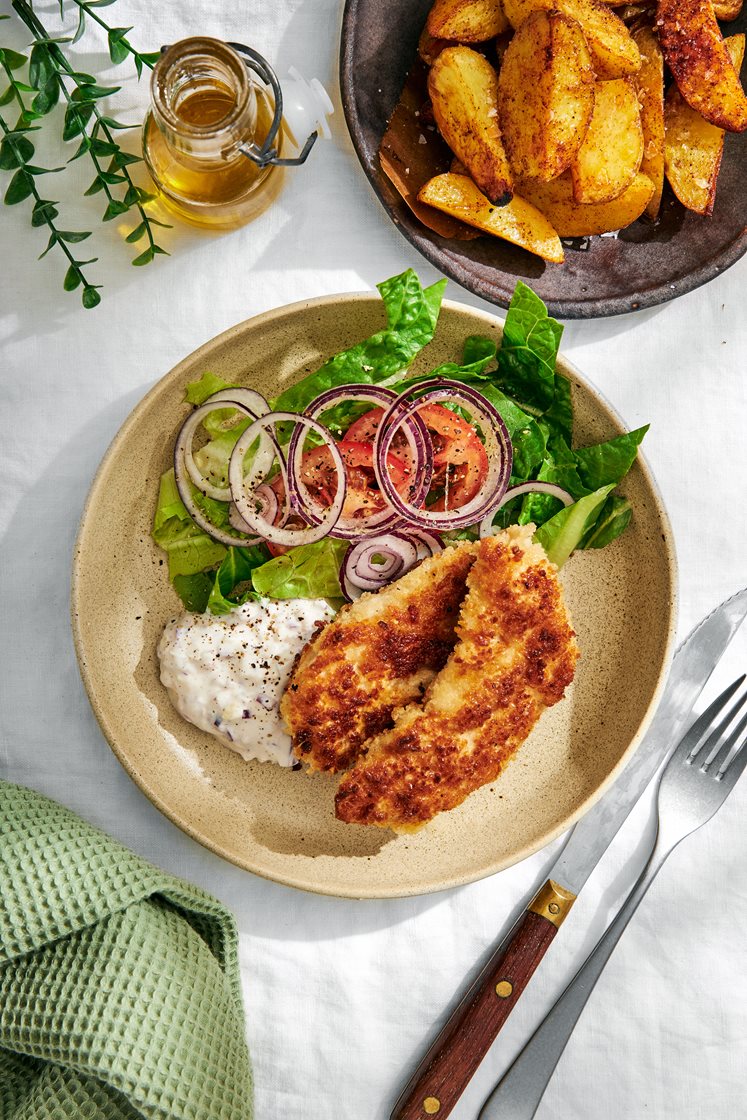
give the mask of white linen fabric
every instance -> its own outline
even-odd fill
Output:
[[[233,4],[190,0],[178,5],[124,0],[102,12],[145,50],[197,32],[250,43],[284,72],[291,64],[324,81],[336,104],[332,141],[319,143],[305,168],[289,173],[281,199],[256,222],[222,237],[179,226],[162,237],[171,255],[134,270],[114,223],[99,225],[100,197],[81,199],[91,174],[83,159],[72,165],[58,190],[52,176],[43,185],[62,201],[63,229],[93,229],[90,275],[104,284],[102,306],[90,312],[62,290],[63,264],[57,251],[36,263],[46,239],[29,225],[28,204],[2,211],[2,341],[0,475],[2,645],[0,671],[0,776],[56,797],[154,862],[215,892],[238,915],[249,1039],[256,1072],[257,1120],[385,1120],[410,1070],[462,985],[550,861],[550,850],[485,881],[441,894],[405,900],[357,902],[313,896],[256,878],[225,863],[178,831],[134,786],[104,742],[79,679],[67,615],[73,537],[93,474],[114,433],[147,389],[185,355],[232,324],[272,307],[326,293],[363,290],[410,265],[429,283],[437,275],[388,221],[357,163],[342,116],[336,79],[341,0],[248,0]],[[747,786],[745,781],[710,825],[673,855],[624,937],[585,1012],[537,1113],[539,1120],[718,1120],[745,1115],[744,1071],[747,1054]],[[743,309],[747,259],[707,286],[660,308],[615,319],[569,324],[562,349],[611,400],[631,427],[651,421],[644,449],[671,515],[681,566],[680,636],[746,580],[747,524],[744,514],[747,325]],[[457,1120],[472,1120],[488,1091],[594,941],[638,872],[640,839],[652,810],[648,797],[639,805],[598,869],[493,1049],[452,1115]],[[78,44],[80,67],[123,83],[120,117],[139,120],[147,103],[147,85],[130,79],[127,63],[109,72],[103,41],[91,33]],[[4,40],[19,48],[29,41],[14,19],[3,24]],[[484,309],[483,302],[450,283],[447,296]],[[40,5],[56,28],[54,3]]]

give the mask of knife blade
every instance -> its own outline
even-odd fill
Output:
[[[436,1115],[442,1120],[449,1115],[524,990],[579,893],[647,785],[676,744],[696,702],[728,644],[747,615],[747,587],[720,604],[688,636],[676,652],[661,702],[647,731],[632,758],[610,789],[577,823],[544,882],[465,993],[402,1092],[389,1120],[425,1120]]]

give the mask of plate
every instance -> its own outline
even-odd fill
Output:
[[[661,218],[655,225],[641,219],[615,237],[607,236],[580,240],[567,250],[564,265],[547,264],[524,250],[486,235],[468,243],[446,239],[424,227],[413,215],[380,168],[378,154],[380,141],[417,53],[417,41],[433,0],[347,0],[342,26],[340,82],[345,115],[358,158],[389,217],[411,243],[444,274],[488,301],[507,308],[517,279],[525,280],[547,304],[551,314],[564,320],[615,315],[661,304],[708,282],[747,252],[744,199],[747,176],[747,138],[727,134],[713,217],[704,218],[684,209],[666,186]],[[747,30],[747,11],[725,27],[729,34]]]
[[[473,881],[526,857],[566,829],[603,791],[634,748],[653,713],[672,651],[676,570],[669,524],[651,475],[641,457],[622,485],[636,512],[627,533],[607,549],[575,555],[562,572],[567,598],[582,653],[575,682],[565,700],[547,712],[501,778],[414,835],[400,836],[375,828],[345,825],[333,818],[334,777],[290,771],[267,763],[247,762],[186,722],[175,712],[159,679],[156,648],[162,627],[182,608],[167,579],[163,556],[148,535],[160,476],[169,465],[175,437],[185,415],[184,386],[208,369],[229,381],[249,384],[270,396],[321,364],[328,356],[384,327],[384,309],[378,297],[345,295],[296,304],[249,320],[204,345],[158,382],[128,418],[104,458],[86,503],[75,551],[72,597],[73,629],[82,676],[103,733],[126,770],[155,805],[187,833],[228,860],[262,876],[308,890],[348,897],[389,897],[430,892]],[[434,341],[415,362],[421,372],[459,358],[464,337],[478,332],[499,339],[502,326],[492,315],[445,302]],[[567,362],[559,366],[571,380],[579,444],[595,442],[619,433],[624,425],[599,395]]]

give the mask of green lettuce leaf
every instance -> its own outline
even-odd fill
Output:
[[[268,549],[263,544],[247,548],[230,547],[225,558],[217,570],[206,604],[208,610],[217,615],[228,613],[238,605],[259,597],[250,585],[253,571],[267,562],[269,555]],[[242,592],[236,589],[248,584]]]
[[[227,388],[233,388],[237,386],[223,380],[212,372],[205,372],[198,381],[192,382],[187,385],[185,396],[187,402],[197,406],[202,404],[215,393]]]
[[[197,572],[190,575],[177,575],[173,577],[172,583],[184,606],[187,610],[202,614],[207,608],[208,601],[213,587],[214,581],[211,572]]]
[[[339,600],[343,598],[339,577],[339,570],[348,542],[327,537],[318,542],[293,548],[281,555],[254,569],[251,576],[254,589],[258,594],[275,599],[308,598],[322,598]]]
[[[590,494],[560,511],[538,528],[535,537],[543,547],[549,559],[559,567],[563,565],[595,523],[608,495],[615,486],[610,484]]]
[[[519,280],[516,286],[505,321],[502,344],[498,352],[498,383],[507,394],[513,397],[524,411],[534,415],[540,415],[552,407],[556,397],[555,367],[560,340],[563,330],[562,326],[548,315],[547,309],[541,299],[528,287]]]
[[[650,425],[645,426],[619,436],[611,440],[587,447],[576,449],[574,453],[578,475],[588,490],[594,490],[611,482],[618,483],[627,473],[635,460],[638,448]]]
[[[632,510],[630,503],[627,499],[616,495],[610,494],[600,512],[595,523],[584,537],[579,547],[583,549],[604,547],[622,534],[631,520]]]

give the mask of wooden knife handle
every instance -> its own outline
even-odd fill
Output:
[[[450,1113],[502,1027],[548,948],[575,899],[575,895],[549,879],[538,892],[467,991],[424,1057],[393,1109],[390,1120],[426,1120],[434,1116],[444,1120]]]

